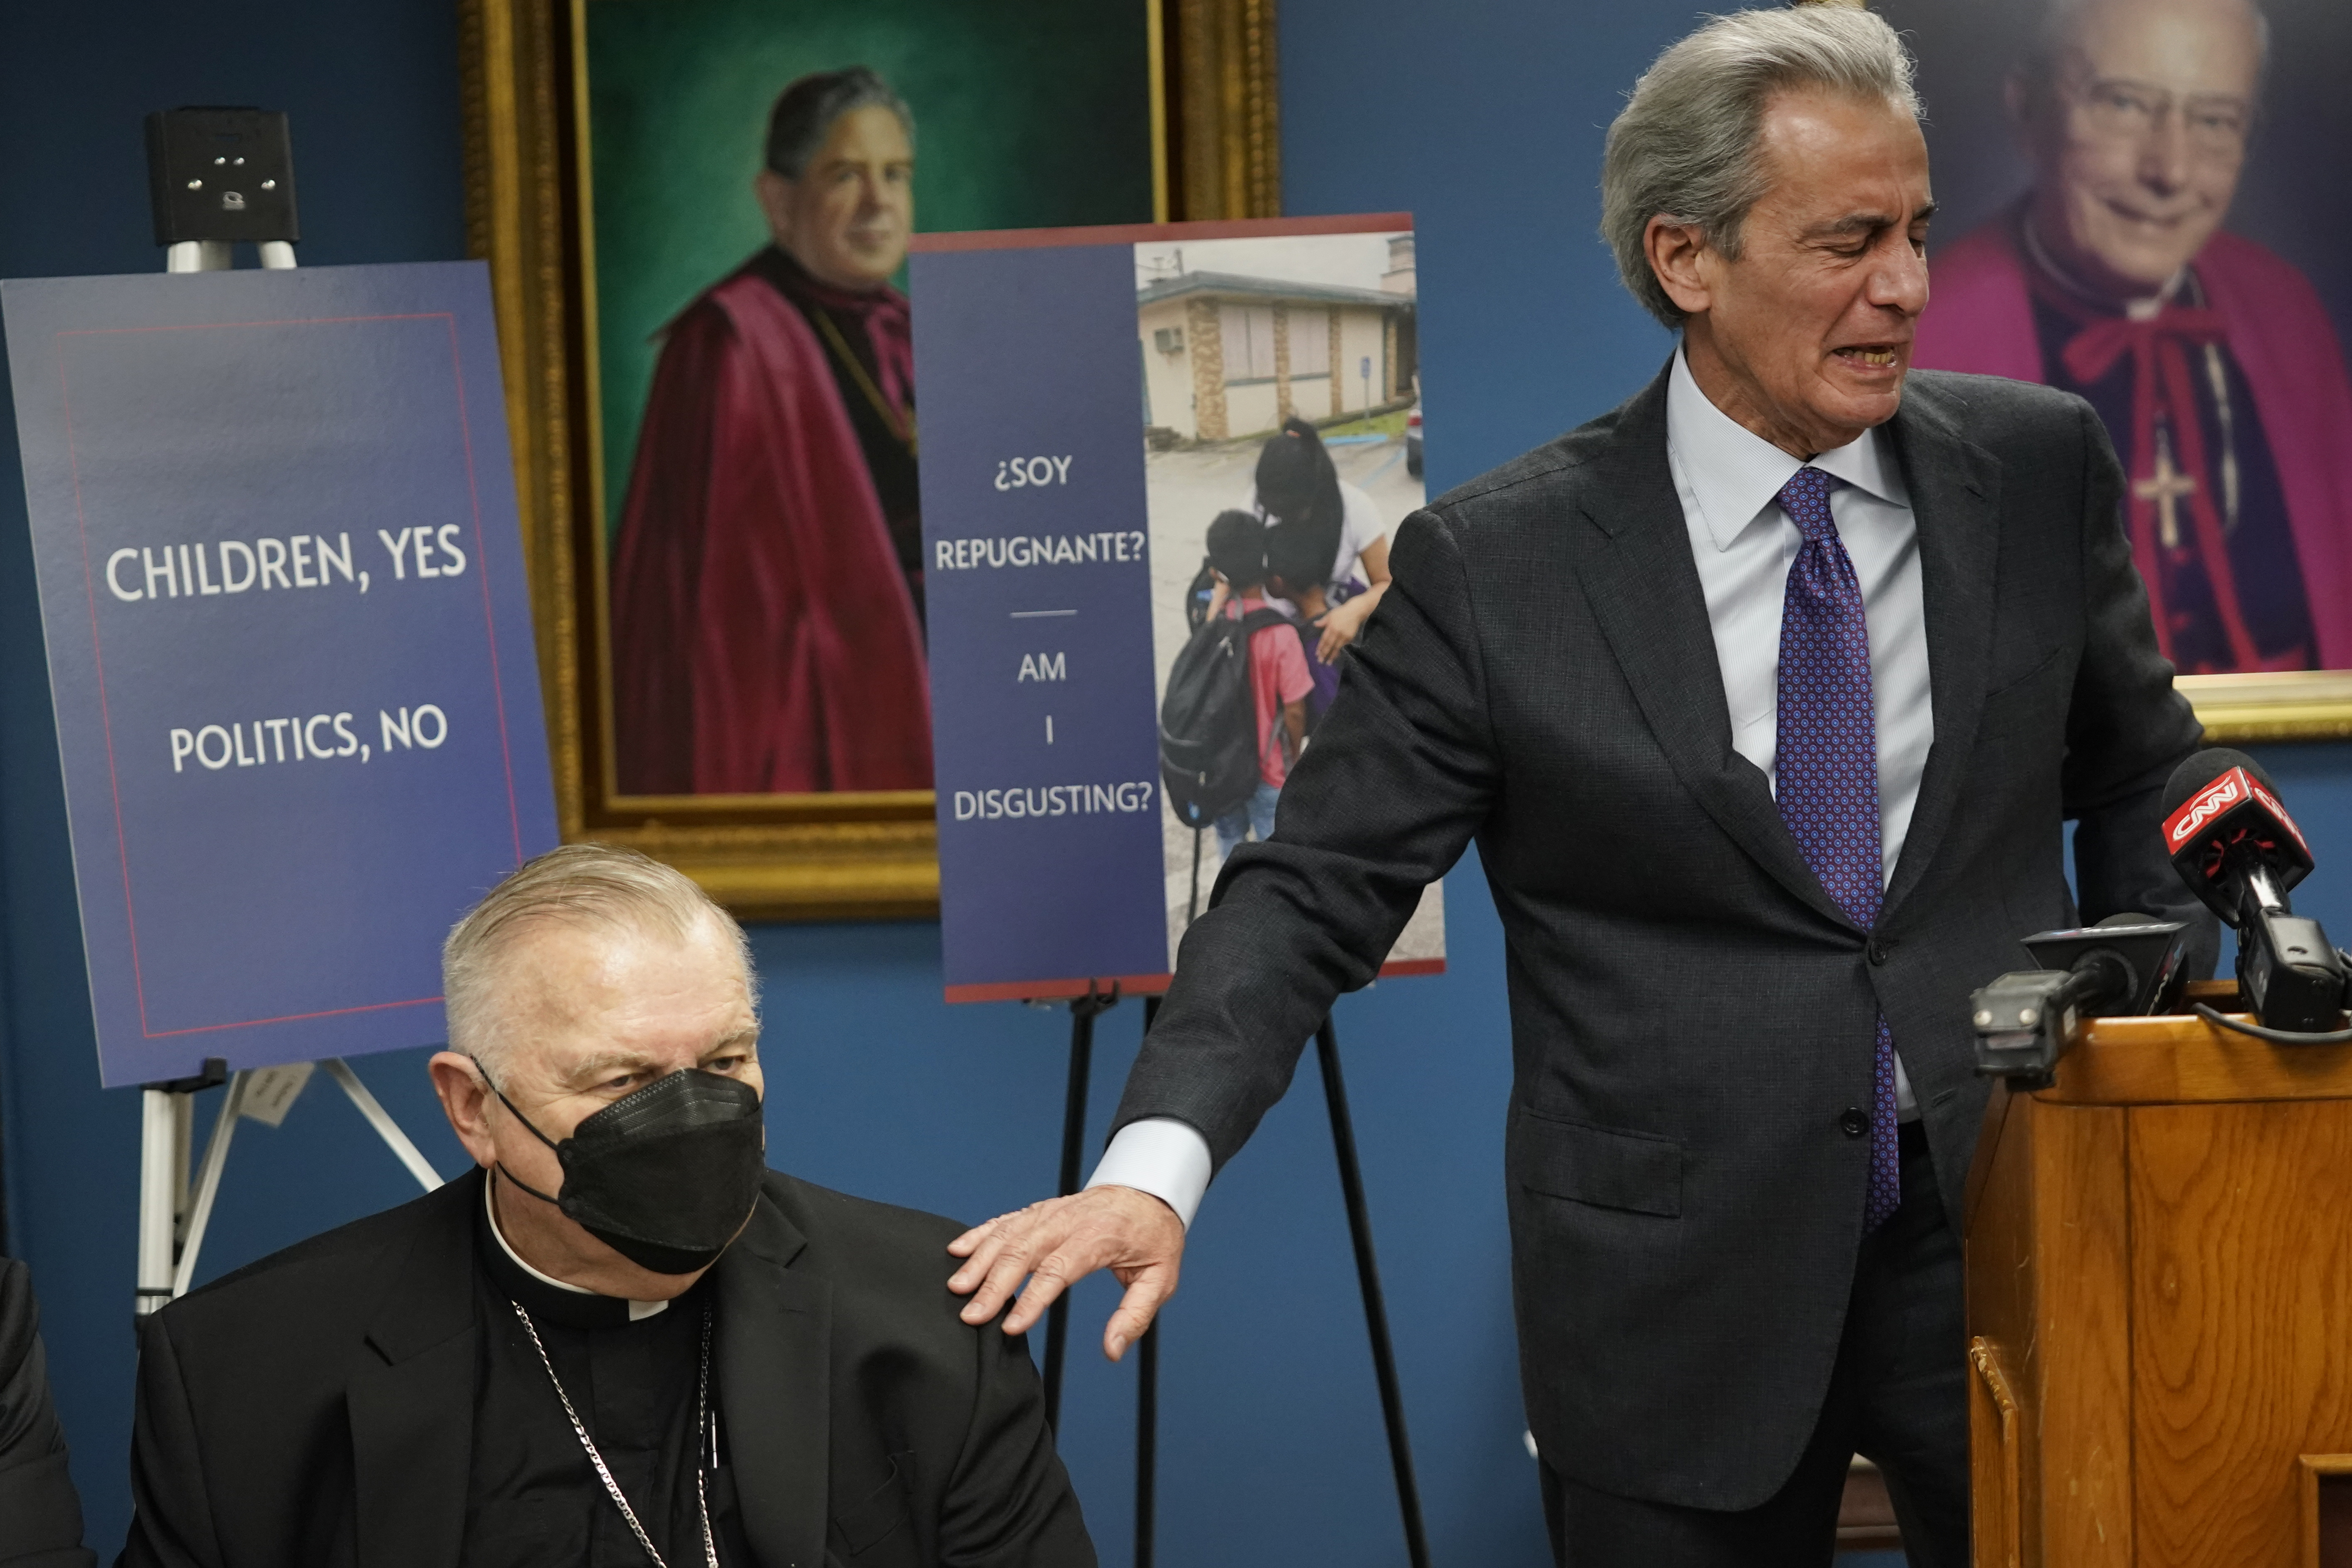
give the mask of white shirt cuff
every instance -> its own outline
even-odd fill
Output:
[[[1205,1138],[1189,1123],[1171,1117],[1148,1117],[1128,1124],[1114,1136],[1087,1184],[1088,1189],[1107,1185],[1127,1186],[1152,1194],[1169,1205],[1188,1230],[1212,1177],[1213,1160]]]

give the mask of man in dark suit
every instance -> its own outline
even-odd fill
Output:
[[[1969,991],[2020,962],[2019,936],[2073,921],[2061,826],[2074,818],[2082,916],[2193,914],[2158,843],[2158,793],[2200,731],[2158,653],[2118,517],[2121,473],[2089,406],[2042,388],[1906,370],[1933,204],[1907,56],[1868,11],[1825,5],[1720,17],[1660,57],[1610,132],[1603,221],[1629,287],[1683,342],[1664,373],[1619,410],[1445,496],[1399,531],[1391,585],[1284,799],[1272,842],[1237,853],[1182,945],[1176,979],[1132,1074],[1095,1185],[959,1237],[968,1321],[986,1321],[1030,1275],[1007,1329],[1028,1323],[1075,1278],[1108,1266],[1129,1288],[1105,1336],[1116,1356],[1172,1288],[1192,1205],[1287,1084],[1301,1045],[1338,993],[1369,982],[1421,892],[1475,837],[1507,933],[1516,1076],[1505,1148],[1524,1388],[1556,1549],[1574,1565],[1827,1563],[1843,1476],[1857,1449],[1885,1470],[1914,1563],[1968,1562],[1967,1447],[1958,1210],[1986,1092],[1973,1072]]]
[[[578,844],[516,871],[450,934],[444,964],[452,1046],[431,1064],[446,1112],[480,1169],[417,1201],[275,1255],[172,1304],[143,1324],[133,1471],[135,1512],[125,1564],[484,1568],[543,1563],[760,1568],[1092,1567],[1096,1559],[1053,1442],[1024,1342],[961,1322],[936,1270],[953,1223],[846,1196],[763,1168],[754,993],[740,930],[685,878],[631,852]]]

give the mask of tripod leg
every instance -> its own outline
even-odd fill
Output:
[[[1152,1568],[1155,1536],[1157,1393],[1160,1321],[1157,1316],[1138,1344],[1138,1393],[1133,1568]],[[1156,1017],[1160,999],[1155,996],[1145,998],[1144,1031],[1147,1037]]]
[[[1091,994],[1072,1004],[1072,1031],[1057,1194],[1064,1196],[1076,1191],[1082,1160],[1094,1019],[1100,1007],[1097,997]],[[1049,1307],[1043,1377],[1045,1414],[1049,1427],[1057,1428],[1067,1330],[1069,1300],[1066,1292]]]
[[[1367,1324],[1411,1568],[1428,1568],[1429,1557],[1401,1394],[1357,1152],[1332,1023],[1328,1016],[1317,1031],[1316,1046],[1326,1093],[1343,1194],[1364,1303]]]
[[[320,1063],[426,1193],[437,1190],[443,1184],[436,1172],[345,1061],[329,1057]]]
[[[158,1309],[172,1299],[175,1259],[176,1196],[188,1155],[173,1096],[169,1089],[150,1087],[142,1093],[142,1142],[135,1312],[142,1316]]]
[[[1151,1568],[1155,1543],[1157,1384],[1160,1324],[1156,1318],[1137,1344],[1139,1379],[1133,1568]]]
[[[194,1194],[186,1212],[185,1226],[173,1279],[172,1295],[175,1299],[190,1289],[229,1150],[251,1074],[241,1069],[231,1076],[205,1150]]]

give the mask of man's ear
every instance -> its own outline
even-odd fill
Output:
[[[772,237],[779,247],[791,250],[792,203],[797,184],[771,169],[762,169],[753,177],[753,192],[764,216]]]
[[[496,1148],[488,1128],[488,1104],[491,1093],[478,1066],[469,1056],[446,1050],[436,1054],[428,1062],[428,1071],[449,1123],[466,1150],[485,1169],[496,1163]]]
[[[1661,215],[1651,217],[1643,237],[1648,261],[1663,289],[1676,307],[1686,314],[1700,314],[1711,308],[1712,295],[1705,278],[1700,258],[1709,250],[1701,230],[1695,225],[1677,223]]]

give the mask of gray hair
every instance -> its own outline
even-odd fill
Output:
[[[594,842],[561,847],[528,861],[498,883],[450,931],[442,949],[443,985],[450,1048],[475,1058],[488,1071],[501,1072],[511,1043],[499,1026],[500,963],[524,931],[548,923],[620,935],[655,934],[684,942],[709,929],[731,937],[751,1002],[757,1006],[757,978],[744,932],[731,916],[684,874],[632,849]]]
[[[861,65],[835,70],[813,73],[797,79],[784,89],[772,107],[765,142],[765,168],[789,180],[798,180],[841,116],[861,108],[877,106],[889,110],[898,120],[911,146],[917,132],[909,108],[878,73]]]
[[[2017,75],[2032,97],[2045,101],[2054,88],[2061,62],[2067,50],[2074,46],[2083,15],[2100,0],[2048,0],[2038,26],[2029,36],[2027,49],[2018,64]],[[2256,0],[2238,0],[2254,27],[2257,54],[2257,93],[2268,69],[2271,55],[2271,28],[2269,18]]]
[[[1775,95],[1811,89],[1890,101],[1916,118],[1920,113],[1910,53],[1886,21],[1865,9],[1811,4],[1797,9],[1752,9],[1717,17],[1666,49],[1639,80],[1607,134],[1602,174],[1602,237],[1614,252],[1622,282],[1646,310],[1671,330],[1685,320],[1651,269],[1644,236],[1654,216],[1697,227],[1709,246],[1730,259],[1740,256],[1744,221],[1768,185],[1760,148],[1764,108]]]

